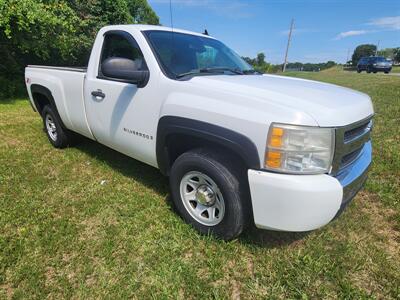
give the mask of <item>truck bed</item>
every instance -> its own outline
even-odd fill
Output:
[[[51,66],[29,65],[25,70],[25,76],[27,80],[28,92],[31,91],[30,87],[36,85],[46,87],[50,92],[53,98],[59,114],[66,128],[81,134],[89,138],[93,138],[86,119],[84,97],[84,84],[87,68],[83,67],[61,67]],[[30,98],[33,105],[35,104],[33,100],[32,93],[30,93]]]
[[[87,69],[87,67],[62,67],[54,66],[36,65],[28,65],[29,68],[33,68],[48,69],[64,71],[66,71],[81,72],[86,73]]]

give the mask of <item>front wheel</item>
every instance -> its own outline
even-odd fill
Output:
[[[173,202],[179,213],[187,223],[191,224],[194,228],[202,234],[212,234],[219,238],[226,240],[230,240],[238,236],[243,231],[250,219],[249,214],[250,209],[247,188],[247,182],[245,178],[240,178],[240,169],[228,163],[225,156],[203,149],[198,149],[183,154],[175,161],[171,169],[170,180],[170,185]]]

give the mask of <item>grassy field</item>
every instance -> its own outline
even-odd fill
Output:
[[[400,77],[332,71],[317,73],[293,73],[289,75],[329,82],[353,88],[369,94],[373,98],[376,114],[373,136],[374,148],[374,163],[366,189],[359,194],[341,217],[324,228],[306,234],[278,233],[251,229],[237,240],[224,242],[208,237],[200,236],[174,213],[169,197],[167,180],[156,170],[90,141],[84,141],[78,146],[60,151],[52,148],[44,134],[39,116],[33,112],[26,100],[0,101],[0,298],[128,298],[231,299],[284,298],[344,298],[348,299],[373,298],[400,299]]]
[[[400,66],[393,66],[392,71],[392,73],[400,73]]]

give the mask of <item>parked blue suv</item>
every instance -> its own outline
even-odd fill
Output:
[[[357,72],[359,73],[364,70],[368,73],[374,72],[372,73],[382,72],[386,73],[386,74],[390,72],[392,68],[392,63],[388,60],[386,58],[378,56],[373,56],[369,57],[362,57],[359,61],[357,65]]]

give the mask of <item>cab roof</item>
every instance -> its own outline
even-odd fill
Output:
[[[156,25],[133,24],[132,24],[127,24],[129,25],[112,25],[106,26],[102,29],[107,30],[125,30],[130,31],[128,30],[148,31],[153,30],[164,31],[182,33],[212,38],[212,37],[201,33],[185,30],[174,28],[164,26]]]

